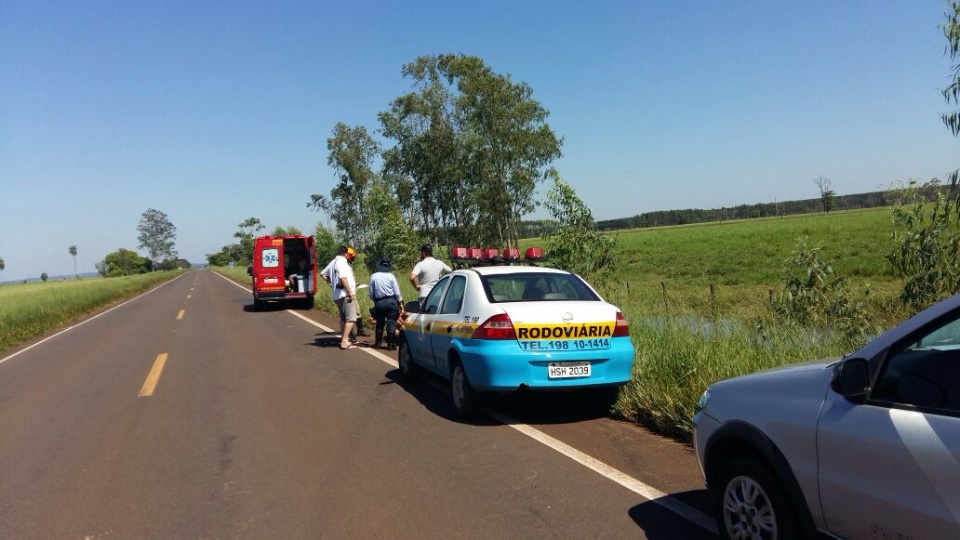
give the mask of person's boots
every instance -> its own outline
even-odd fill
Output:
[[[363,325],[363,317],[358,317],[356,321],[357,335],[360,336],[368,336],[369,334],[364,330]]]

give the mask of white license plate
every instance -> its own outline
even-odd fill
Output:
[[[591,374],[591,366],[589,362],[552,362],[548,364],[548,378],[553,379],[568,378],[589,377]]]
[[[266,278],[264,281],[265,284],[275,284],[279,282],[280,281],[276,278]]]

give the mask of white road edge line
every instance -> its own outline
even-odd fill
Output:
[[[505,415],[489,410],[483,411],[506,426],[512,428],[546,446],[650,501],[655,503],[715,535],[718,535],[718,529],[713,518],[677,499],[654,488],[566,444],[531,426],[519,422]],[[364,348],[358,349],[371,355],[396,369],[399,365],[395,360],[375,350]],[[287,312],[326,332],[333,330],[295,311],[287,310]],[[250,293],[249,289],[222,275],[215,272],[219,276],[234,285]]]
[[[151,293],[160,288],[186,275],[186,272],[151,289],[98,314],[66,328],[42,340],[1,359],[0,364],[38,346],[63,334],[89,322],[125,305]]]

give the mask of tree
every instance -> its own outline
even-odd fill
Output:
[[[945,15],[947,20],[942,29],[947,40],[946,51],[953,63],[950,67],[952,82],[941,92],[947,103],[960,104],[960,62],[956,62],[960,54],[960,2],[950,1]],[[960,109],[955,109],[940,116],[942,121],[951,131],[954,136],[960,135]],[[948,177],[950,181],[955,201],[960,201],[960,190],[957,189],[960,178],[960,168],[950,173]]]
[[[43,282],[46,282],[48,279],[48,275],[46,272],[42,272],[44,273],[41,273],[40,278]]]
[[[550,265],[559,267],[573,272],[592,282],[601,283],[616,267],[615,247],[616,241],[598,230],[591,211],[577,195],[574,189],[560,177],[553,168],[547,173],[554,183],[547,194],[546,207],[555,221],[556,229],[544,237]]]
[[[460,152],[459,129],[455,112],[455,90],[447,73],[447,62],[440,57],[423,56],[401,68],[402,75],[413,79],[414,91],[399,97],[392,102],[389,110],[378,115],[383,135],[396,141],[396,145],[384,153],[384,175],[393,186],[396,196],[402,207],[409,208],[404,217],[408,223],[420,230],[436,244],[439,228],[464,234],[474,214],[467,184],[469,180],[465,173]]]
[[[831,189],[832,181],[828,178],[820,176],[813,182],[818,186],[820,194],[820,201],[824,215],[832,209],[835,198],[835,193]]]
[[[253,259],[253,253],[256,234],[259,231],[264,229],[265,227],[258,218],[251,217],[238,224],[240,230],[234,233],[234,237],[239,239],[241,248],[240,259],[236,262],[242,262],[249,265]]]
[[[519,241],[519,224],[523,216],[534,210],[536,185],[546,177],[542,169],[561,156],[562,140],[555,135],[546,122],[549,112],[532,97],[533,89],[525,83],[513,83],[508,76],[496,74],[478,57],[446,55],[450,75],[456,80],[460,94],[457,99],[457,111],[463,126],[467,172],[473,177],[481,217],[477,221],[480,243],[490,245],[516,245]]]
[[[272,234],[274,236],[283,236],[302,235],[302,232],[296,227],[292,225],[287,227],[277,226],[274,230]]]
[[[176,257],[176,252],[174,248],[176,236],[176,227],[171,223],[166,214],[161,211],[153,209],[149,209],[142,214],[141,220],[137,228],[139,245],[139,249],[146,249],[152,260],[170,259]]]
[[[4,270],[5,268],[5,263],[2,257],[0,257],[0,270]]]
[[[357,247],[364,249],[372,235],[373,219],[367,196],[374,180],[377,176],[373,169],[373,162],[380,157],[380,146],[369,134],[363,126],[351,127],[339,121],[333,129],[333,135],[326,141],[329,152],[327,163],[333,168],[338,178],[338,184],[331,190],[329,199],[319,194],[312,194],[308,206],[325,212],[332,217],[337,224],[337,228],[353,240]]]
[[[95,267],[99,275],[103,277],[107,277],[109,267],[105,261],[100,261],[95,264]]]
[[[366,249],[367,253],[372,256],[365,259],[372,274],[375,270],[375,266],[380,257],[386,256],[391,257],[394,268],[412,268],[419,260],[419,246],[423,243],[421,239],[403,217],[398,201],[393,197],[389,185],[383,179],[377,179],[373,184],[369,197],[369,202],[373,215],[377,217],[372,237]]]
[[[106,255],[103,262],[106,267],[106,272],[105,277],[116,277],[147,273],[153,270],[153,265],[152,261],[137,254],[136,252],[122,248],[117,251]]]
[[[213,254],[209,254],[205,255],[208,264],[212,266],[227,266],[232,262],[235,264],[249,264],[249,259],[245,258],[243,247],[238,243],[225,245],[221,250]]]
[[[892,234],[896,246],[887,258],[895,272],[905,280],[901,296],[901,301],[916,312],[954,294],[960,286],[960,223],[956,220],[948,198],[934,181],[921,185],[914,181],[904,188],[893,192],[893,197],[896,202],[892,212],[894,224],[899,229]],[[929,203],[928,193],[935,193],[933,204]]]
[[[336,240],[332,231],[318,221],[314,232],[316,257],[319,265],[323,266],[334,258],[339,244]]]
[[[403,75],[414,79],[415,92],[400,97],[392,103],[390,110],[379,115],[383,134],[398,144],[384,154],[385,176],[393,182],[396,195],[402,204],[409,201],[415,209],[411,222],[435,241],[442,233],[464,243],[484,245],[517,245],[521,218],[535,209],[535,186],[545,178],[545,168],[560,155],[561,141],[545,122],[549,112],[532,98],[532,90],[526,83],[514,83],[509,77],[495,73],[478,57],[448,54],[437,56],[424,56],[403,67]]]
[[[78,252],[76,245],[75,245],[68,247],[68,253],[73,257],[75,270],[75,278],[78,277],[77,269],[76,264],[76,259]]]

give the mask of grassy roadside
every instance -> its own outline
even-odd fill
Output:
[[[184,270],[159,272],[116,278],[91,278],[0,286],[0,354],[14,346],[51,331],[102,308],[132,297],[156,285],[182,274]]]
[[[828,261],[837,274],[847,278],[847,289],[852,300],[864,303],[870,319],[886,329],[910,316],[897,300],[903,282],[892,274],[885,257],[893,249],[890,208],[868,210],[684,226],[616,232],[621,263],[612,279],[600,288],[604,297],[621,308],[629,321],[637,357],[631,383],[624,388],[614,410],[618,415],[684,441],[691,437],[691,419],[701,392],[715,381],[791,363],[842,356],[862,344],[840,335],[787,326],[773,317],[769,301],[785,289],[787,261],[801,238],[806,238],[809,246],[820,248],[821,260]]]

